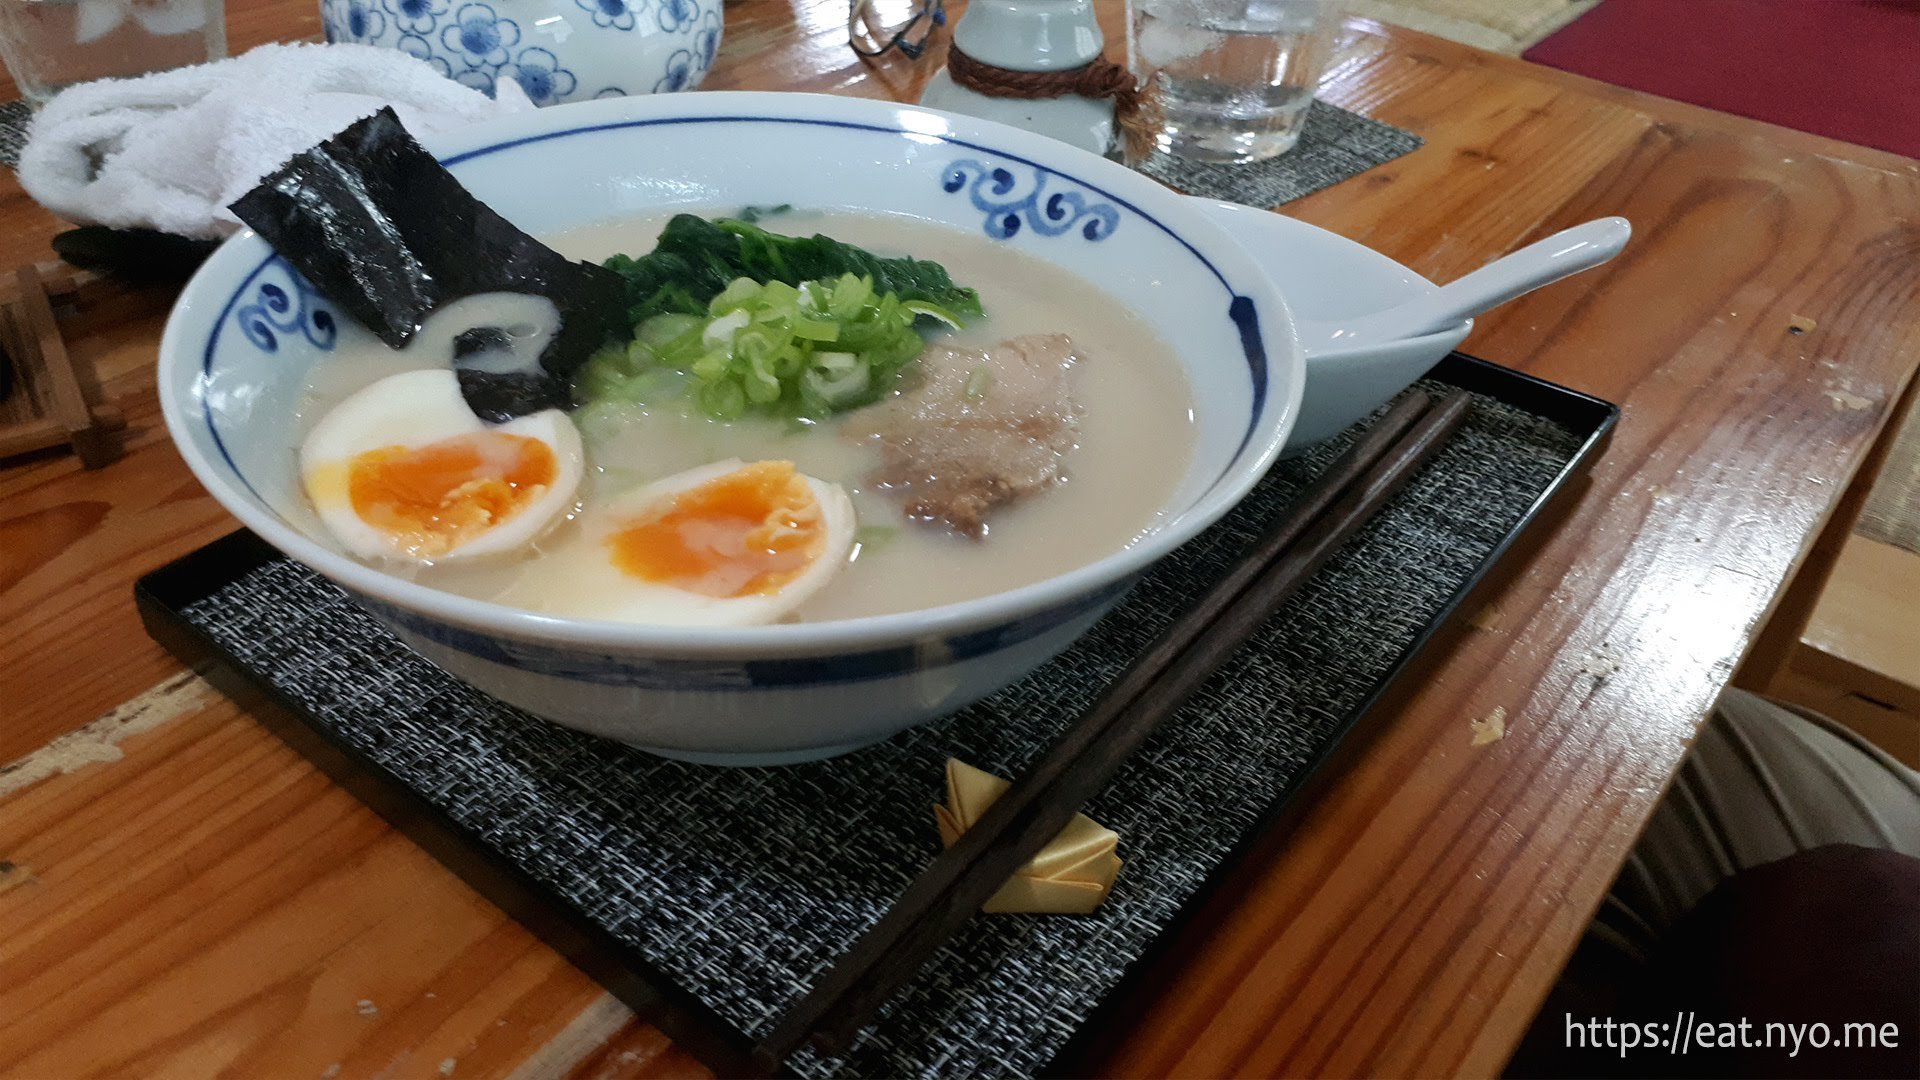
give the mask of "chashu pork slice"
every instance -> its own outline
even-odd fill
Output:
[[[908,519],[941,524],[975,540],[986,536],[988,516],[997,508],[1050,487],[1062,479],[1064,458],[1078,445],[1078,411],[1066,375],[1077,359],[1071,339],[1062,333],[1014,337],[987,349],[932,345],[918,358],[918,381],[899,396],[848,417],[843,431],[853,438],[875,441],[882,451],[882,464],[869,482],[900,497]]]

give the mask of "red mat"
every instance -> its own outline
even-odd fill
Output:
[[[1613,84],[1913,157],[1920,157],[1920,3],[1913,0],[1604,0],[1596,8],[1524,53],[1526,59]]]

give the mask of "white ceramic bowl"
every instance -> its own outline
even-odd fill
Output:
[[[943,715],[1013,682],[1069,644],[1110,608],[1147,566],[1217,519],[1250,489],[1277,456],[1297,418],[1305,374],[1287,302],[1250,256],[1196,204],[1123,167],[1041,136],[982,121],[880,102],[795,94],[708,93],[586,102],[505,118],[432,145],[474,194],[535,235],[625,216],[775,203],[902,213],[1017,247],[1101,286],[1153,325],[1178,352],[1194,395],[1197,437],[1191,466],[1166,501],[1160,526],[1128,548],[1032,586],[938,609],[855,620],[728,629],[658,627],[547,617],[421,587],[351,559],[292,524],[305,516],[287,421],[308,367],[333,349],[342,319],[257,237],[244,232],[221,247],[184,290],[163,336],[158,380],[169,431],[207,490],[266,541],[345,587],[422,654],[481,689],[543,717],[672,756],[739,765],[805,760],[845,751]]]

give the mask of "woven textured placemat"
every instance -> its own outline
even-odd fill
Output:
[[[943,797],[943,763],[950,755],[1011,778],[1179,611],[1191,603],[1342,448],[1344,438],[1282,463],[1227,519],[1160,563],[1086,638],[1023,682],[954,716],[836,760],[781,768],[726,770],[667,761],[533,719],[468,688],[409,651],[329,583],[288,560],[273,561],[183,609],[183,616],[340,737],[622,941],[715,1013],[757,1038],[884,909],[939,850],[930,808]],[[1125,867],[1107,904],[1089,917],[979,916],[950,943],[841,1060],[803,1052],[788,1063],[802,1076],[1028,1075],[1050,1061],[1121,976],[1273,804],[1344,729],[1351,714],[1573,458],[1581,437],[1520,409],[1479,397],[1463,429],[1372,525],[1345,547],[1205,689],[1142,748],[1087,813],[1118,832]]]
[[[1298,143],[1286,153],[1263,161],[1230,165],[1198,163],[1158,152],[1136,166],[1140,171],[1184,193],[1271,208],[1327,187],[1420,148],[1425,141],[1417,134],[1316,99],[1310,107]]]
[[[32,116],[31,108],[23,100],[0,103],[0,163],[12,168],[18,164],[20,152],[25,143]]]

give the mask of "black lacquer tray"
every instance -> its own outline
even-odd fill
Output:
[[[1088,636],[1023,682],[954,716],[833,761],[777,768],[725,769],[670,762],[536,720],[484,696],[413,654],[335,588],[243,531],[142,578],[136,592],[150,632],[436,856],[721,1073],[745,1071],[747,1050],[938,852],[931,811],[949,755],[1009,777],[1041,750],[1181,607],[1192,601],[1340,450],[1343,438],[1281,463],[1232,515],[1157,565]],[[1125,868],[1107,905],[1090,916],[977,916],[840,1059],[797,1053],[786,1065],[796,1075],[1020,1075],[1069,1070],[1165,943],[1247,852],[1285,820],[1294,798],[1479,583],[1601,449],[1619,411],[1605,402],[1456,353],[1428,376],[1477,396],[1469,420],[1421,475],[1314,578],[1184,711],[1161,728],[1087,812],[1119,833]]]

